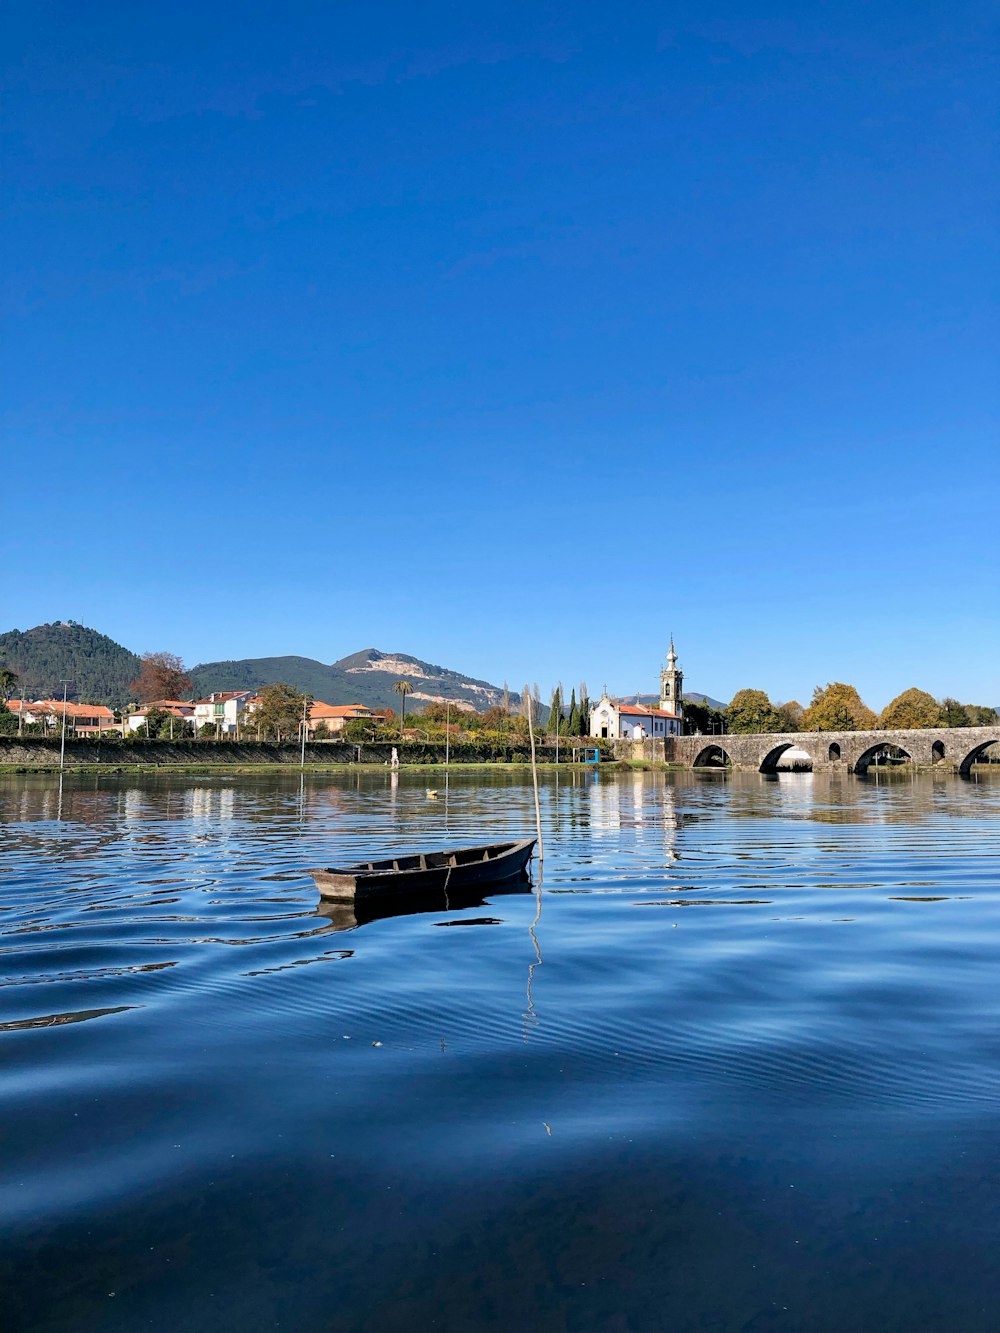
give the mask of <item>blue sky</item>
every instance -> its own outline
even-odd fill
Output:
[[[690,687],[724,698],[746,684],[806,702],[815,684],[847,679],[876,707],[909,684],[1000,705],[1000,464],[996,442],[995,37],[987,4],[668,5],[408,4],[79,5],[14,2],[6,16],[3,245],[8,261],[3,362],[7,474],[0,629],[75,618],[135,648],[176,650],[188,661],[297,652],[329,661],[365,646],[404,651],[481,677],[652,690],[672,630]]]

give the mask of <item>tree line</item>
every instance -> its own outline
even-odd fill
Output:
[[[750,734],[841,731],[922,729],[926,728],[990,726],[998,720],[997,709],[984,705],[964,704],[949,696],[937,701],[931,694],[912,686],[895,697],[877,714],[863,702],[856,687],[842,682],[832,682],[815,688],[809,706],[804,708],[796,701],[773,704],[764,690],[750,688],[739,690],[725,708],[718,710],[702,704],[686,703],[684,709],[685,729],[688,734],[723,732]]]

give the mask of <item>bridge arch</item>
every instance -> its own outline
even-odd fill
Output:
[[[719,768],[732,766],[732,759],[728,752],[720,745],[716,743],[712,743],[701,749],[695,758],[692,767],[697,768]]]
[[[891,757],[895,759],[904,758],[912,764],[913,758],[910,752],[898,744],[883,739],[862,752],[853,765],[853,771],[857,774],[865,773],[878,755],[890,750],[895,752]]]
[[[961,761],[956,764],[957,771],[962,775],[968,775],[973,765],[984,751],[991,745],[1000,743],[1000,733],[990,739],[980,742],[973,746]],[[961,753],[960,749],[955,753]]]
[[[828,762],[835,762],[840,761],[842,756],[841,747],[837,742],[831,742],[828,748]]]
[[[782,755],[791,749],[795,748],[795,743],[790,741],[780,743],[769,750],[761,760],[759,767],[760,773],[773,773],[777,771],[777,765]]]
[[[944,743],[940,740],[935,740],[931,747],[931,755],[932,763],[937,763],[941,761],[946,757],[946,753]]]

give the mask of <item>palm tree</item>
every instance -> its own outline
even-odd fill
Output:
[[[405,717],[405,700],[407,695],[412,692],[413,688],[412,684],[406,679],[400,679],[395,682],[393,687],[394,691],[401,696],[401,716],[400,739],[403,740]]]

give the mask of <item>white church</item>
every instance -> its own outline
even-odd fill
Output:
[[[682,692],[683,672],[678,666],[672,637],[666,662],[660,673],[661,685],[659,705],[655,707],[636,702],[631,704],[611,699],[605,692],[590,712],[590,733],[592,737],[610,739],[642,739],[681,735],[683,728],[683,699]]]

